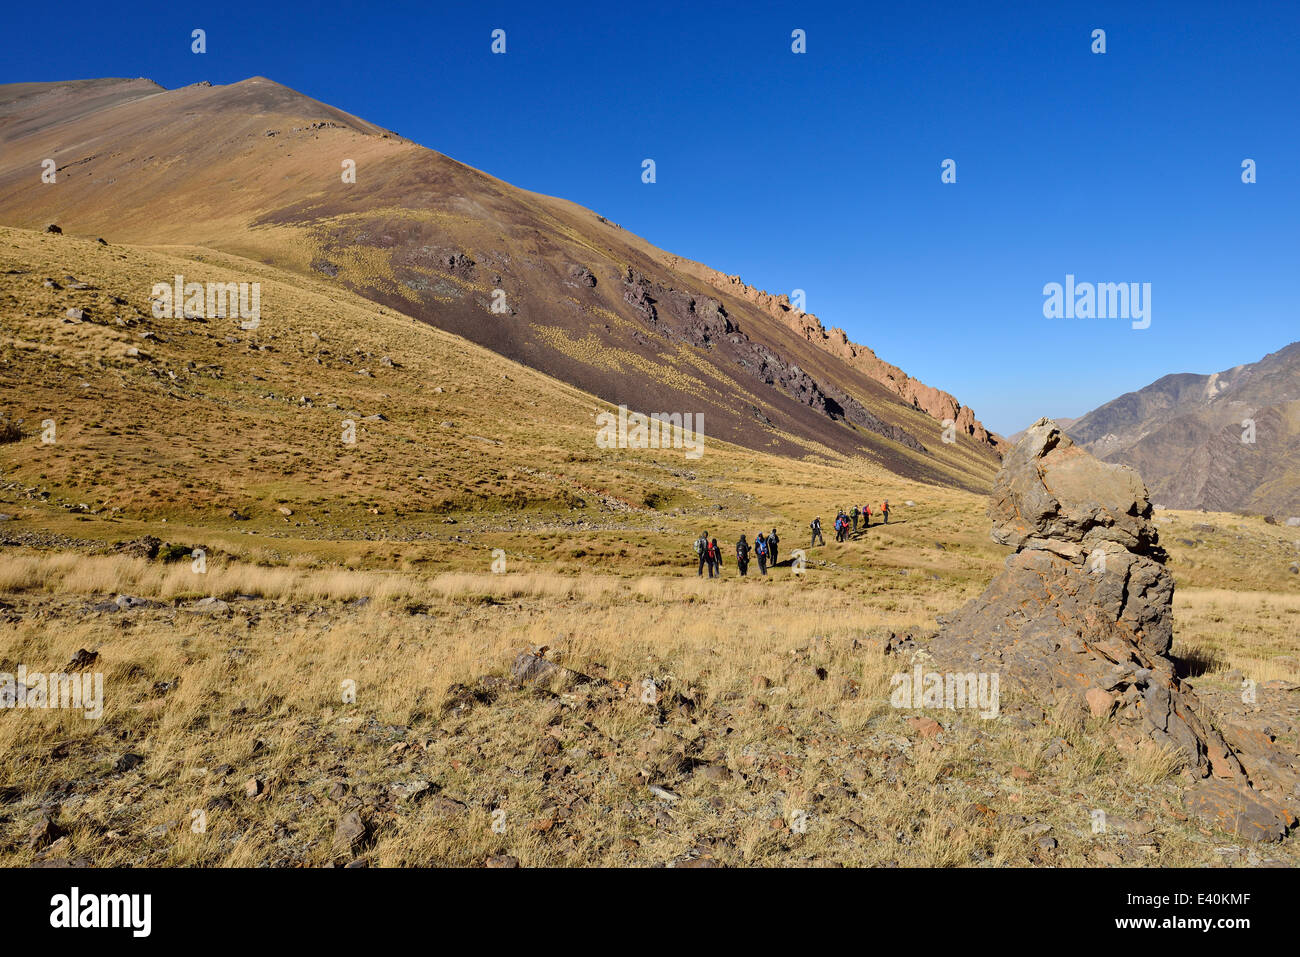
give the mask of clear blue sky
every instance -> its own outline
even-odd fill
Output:
[[[771,292],[806,289],[809,310],[919,378],[954,393],[994,429],[1010,433],[1041,414],[1075,415],[1172,371],[1208,372],[1257,359],[1300,336],[1300,101],[1300,3],[921,3],[853,5],[671,3],[558,5],[535,3],[330,4],[290,2],[246,4],[10,5],[0,46],[0,80],[6,82],[145,75],[168,87],[264,75],[518,185],[580,202],[668,250],[708,263]],[[1152,327],[1136,332],[1123,319],[1044,319],[1042,287],[1069,274],[1083,281],[1152,283]],[[507,30],[507,55],[489,53],[491,29]],[[190,53],[190,30],[207,30],[208,53]],[[656,159],[658,182],[641,183],[641,160]],[[940,183],[940,163],[957,161],[957,184]],[[807,54],[789,50],[794,28],[807,31]],[[1245,157],[1258,163],[1258,183],[1240,182]],[[1094,28],[1107,30],[1107,53],[1090,52]]]

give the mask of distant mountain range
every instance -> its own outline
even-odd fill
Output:
[[[1156,503],[1169,507],[1243,511],[1289,517],[1300,515],[1300,342],[1295,342],[1263,359],[1209,375],[1185,373],[1168,375],[1137,391],[1127,393],[1074,420],[1057,420],[1071,437],[1105,460],[1132,465],[1141,473]]]
[[[0,85],[0,224],[34,230],[55,222],[69,235],[140,245],[197,247],[224,252],[345,287],[369,300],[477,343],[606,400],[640,412],[703,413],[706,435],[756,450],[799,457],[830,452],[861,457],[916,480],[983,491],[999,465],[1000,442],[953,396],[913,378],[790,303],[713,269],[669,254],[575,203],[522,190],[262,77],[221,87],[202,83],[170,91],[142,78]],[[54,168],[55,183],[41,182],[46,166]]]

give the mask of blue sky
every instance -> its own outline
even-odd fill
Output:
[[[1300,337],[1295,288],[1300,277],[1300,3],[720,4],[333,4],[289,2],[254,4],[61,4],[55,17],[41,4],[12,5],[0,49],[0,82],[145,75],[168,87],[264,75],[520,186],[578,201],[668,250],[707,263],[772,292],[807,291],[807,309],[917,377],[956,395],[994,429],[1010,433],[1042,414],[1075,415],[1172,371],[1210,372],[1259,358]],[[1123,319],[1044,319],[1042,287],[1069,274],[1081,281],[1152,283],[1152,326],[1136,331]],[[208,53],[190,53],[190,30],[206,29]],[[490,33],[506,29],[507,55],[490,54]],[[791,30],[806,30],[807,54],[791,53]],[[1256,160],[1258,183],[1241,183],[1241,162]],[[956,160],[957,183],[940,183],[940,164]],[[657,183],[640,182],[644,158],[656,160]],[[1090,52],[1095,28],[1106,30],[1107,53]]]

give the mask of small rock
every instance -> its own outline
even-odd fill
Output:
[[[27,840],[27,846],[32,849],[41,850],[52,844],[62,835],[62,831],[49,815],[42,814],[37,822],[29,832]]]
[[[909,726],[923,737],[928,738],[936,736],[943,730],[941,725],[933,719],[925,717],[914,717],[908,719]]]
[[[94,663],[98,659],[99,655],[97,651],[89,651],[81,647],[76,653],[65,667],[64,671],[69,673],[80,670]]]
[[[334,840],[334,850],[339,855],[350,854],[364,843],[368,835],[369,829],[358,812],[353,811],[346,814],[340,819],[337,825]]]
[[[117,759],[114,765],[114,770],[120,773],[125,773],[134,769],[140,765],[144,759],[141,755],[131,752],[127,752]]]

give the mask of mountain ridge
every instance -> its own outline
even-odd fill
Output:
[[[1251,363],[1243,363],[1215,373],[1172,373],[1114,399],[1085,414],[1067,428],[1072,438],[1103,459],[1136,467],[1152,489],[1153,499],[1166,507],[1300,514],[1300,344],[1297,340]]]
[[[910,478],[984,489],[997,465],[1001,442],[950,394],[919,382],[814,317],[709,267],[674,256],[571,201],[528,192],[266,78],[254,77],[234,84],[153,90],[147,80],[85,81],[0,87],[0,137],[8,157],[0,172],[0,216],[9,225],[33,229],[55,220],[72,233],[154,245],[200,245],[335,281],[365,297],[469,339],[616,403],[643,408],[677,408],[685,395],[702,406],[722,438],[755,449],[807,454],[784,437],[793,434],[848,454],[862,454]],[[59,166],[59,185],[38,187],[32,172],[46,155]],[[342,184],[337,169],[344,159],[355,163],[356,184]],[[487,318],[498,291],[509,305],[503,321]]]

